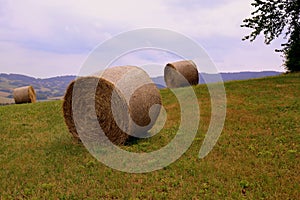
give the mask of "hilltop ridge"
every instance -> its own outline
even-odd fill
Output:
[[[41,79],[19,74],[10,74],[0,73],[0,100],[5,99],[9,101],[13,99],[12,93],[13,89],[19,87],[29,85],[33,86],[37,94],[37,99],[40,100],[57,99],[62,98],[69,83],[77,77],[74,75],[60,76],[54,77]],[[260,72],[246,72],[224,73],[220,73],[224,81],[238,80],[242,80],[269,76],[273,76],[281,74],[281,72],[271,71],[264,71]],[[216,75],[212,74],[201,73],[199,83],[202,84],[205,84],[204,77],[206,81],[208,83],[214,82]],[[165,86],[164,77],[162,76],[152,78],[153,82],[160,88],[164,88]]]

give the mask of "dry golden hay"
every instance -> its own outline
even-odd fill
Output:
[[[168,63],[165,67],[164,72],[164,76],[165,82],[168,88],[175,88],[187,86],[192,85],[197,85],[199,81],[199,76],[196,64],[193,61],[189,60],[184,60],[186,61],[181,61],[170,63]]]
[[[25,87],[15,88],[13,91],[13,96],[16,104],[27,103],[35,103],[36,101],[36,94],[32,86],[23,86]]]
[[[110,141],[117,145],[126,143],[133,135],[137,136],[146,132],[153,126],[160,112],[160,106],[153,105],[161,105],[161,97],[159,91],[145,71],[137,67],[131,66],[122,66],[118,67],[109,68],[100,75],[79,78],[71,82],[67,89],[64,97],[63,108],[65,122],[70,132],[75,138],[80,139],[77,129],[82,127],[75,127],[73,116],[74,110],[72,107],[73,105],[77,113],[81,113],[78,120],[89,123],[93,113],[96,113],[97,119],[100,126],[104,133]],[[92,97],[94,105],[85,105],[90,101]],[[99,134],[95,133],[93,137],[99,140]],[[94,108],[95,112],[88,112]],[[89,132],[87,137],[92,137]],[[96,89],[90,89],[91,87]]]

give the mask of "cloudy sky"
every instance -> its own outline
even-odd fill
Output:
[[[0,73],[19,73],[41,78],[54,76],[69,75],[77,75],[91,51],[98,45],[124,32],[136,29],[153,27],[171,30],[187,36],[204,48],[214,63],[219,72],[256,71],[270,70],[283,71],[281,54],[273,52],[276,48],[280,48],[281,39],[275,41],[270,45],[265,45],[261,36],[255,42],[241,41],[243,36],[250,33],[250,29],[240,28],[243,19],[250,16],[252,0],[151,0],[104,0],[79,0],[75,1],[67,0],[0,0]],[[137,65],[146,65],[150,63],[162,63],[171,61],[167,55],[164,60],[159,52],[144,51],[122,58],[130,64]],[[151,76],[162,75],[163,69],[152,71]]]

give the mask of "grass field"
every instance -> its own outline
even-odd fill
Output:
[[[71,137],[64,123],[62,112],[62,101],[42,102],[35,104],[0,106],[0,199],[299,199],[300,195],[300,97],[300,74],[289,74],[275,77],[242,81],[236,81],[225,83],[227,99],[227,114],[224,129],[214,149],[203,159],[198,159],[198,153],[208,127],[210,116],[210,98],[205,85],[200,85],[195,87],[201,109],[201,120],[198,133],[191,147],[180,159],[164,169],[149,173],[141,174],[131,174],[117,171],[105,166],[90,155],[83,145],[76,143]],[[169,142],[173,137],[179,121],[178,105],[173,94],[166,89],[161,91],[165,106],[170,115],[169,122],[161,133],[152,138],[140,140],[130,146],[123,147],[128,150],[137,152],[158,149]]]

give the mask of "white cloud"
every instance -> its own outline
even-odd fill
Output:
[[[163,75],[164,68],[167,63],[183,59],[179,56],[174,54],[175,53],[164,51],[166,50],[158,49],[153,49],[147,48],[149,49],[142,49],[130,52],[121,56],[114,61],[114,62],[109,65],[112,66],[118,66],[129,65],[138,66],[145,70],[151,77],[155,77]]]
[[[77,74],[79,71],[81,65],[86,58],[87,55],[79,54],[59,54],[50,52],[38,51],[29,49],[25,49],[17,45],[5,42],[0,42],[0,52],[1,56],[0,63],[0,69],[1,73],[19,73],[37,77],[48,77],[64,75]]]
[[[40,1],[29,0],[25,1],[10,1],[7,5],[7,9],[1,24],[9,25],[10,29],[10,35],[13,31],[20,38],[33,37],[37,40],[48,40],[60,38],[67,39],[63,36],[88,38],[92,40],[102,39],[106,38],[100,35],[110,34],[109,33],[115,34],[122,31],[140,27],[159,27],[182,32],[190,36],[205,37],[216,35],[230,35],[242,32],[239,26],[244,15],[250,11],[250,5],[244,1],[226,1],[229,3],[224,3],[220,2],[215,8],[205,7],[205,5],[202,9],[201,2],[190,4],[186,2],[179,4],[165,3],[170,1],[157,0],[151,1],[132,0],[122,1],[113,0],[109,1],[75,1]]]
[[[126,0],[122,1],[112,0],[108,1],[104,0],[79,1],[63,0],[46,0],[42,1],[34,0],[2,0],[0,11],[0,40],[2,47],[0,65],[1,72],[16,72],[42,76],[66,74],[73,74],[77,73],[80,65],[89,51],[93,49],[96,45],[121,32],[137,28],[152,27],[164,28],[183,33],[205,47],[208,53],[217,64],[217,67],[223,71],[235,71],[242,67],[249,70],[278,69],[281,63],[281,57],[270,47],[266,47],[261,43],[252,44],[240,41],[243,36],[251,31],[239,27],[243,19],[251,13],[251,0],[242,1],[238,0],[218,0],[214,1],[206,0],[188,0],[184,1],[178,0]],[[264,59],[253,59],[253,57],[264,57]],[[140,55],[138,59],[145,60]],[[231,43],[234,37],[235,42]]]
[[[231,71],[235,72],[240,71],[267,71],[271,70],[280,71],[284,71],[284,68],[282,66],[282,62],[283,58],[280,55],[280,53],[276,53],[275,50],[276,48],[280,48],[280,41],[274,42],[272,45],[268,46],[263,43],[263,40],[260,36],[254,43],[250,43],[241,42],[241,44],[233,47],[230,52],[226,54],[221,62],[216,62],[216,65],[219,66],[219,70],[224,72],[227,71]]]

